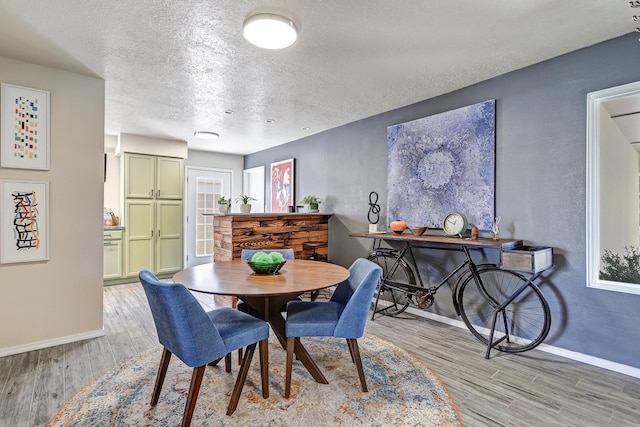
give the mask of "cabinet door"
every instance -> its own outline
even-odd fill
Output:
[[[122,278],[122,240],[118,239],[116,240],[104,240],[103,261],[104,268],[103,273],[103,280]]]
[[[184,175],[183,160],[176,158],[158,157],[156,160],[156,182],[155,186],[156,190],[156,198],[161,199],[183,199]]]
[[[143,200],[127,200],[125,203],[125,216],[126,220],[125,239],[125,275],[128,277],[136,277],[141,270],[148,270],[153,271],[154,267],[155,240],[154,217],[154,202]]]
[[[155,186],[154,186],[156,161],[154,156],[124,153],[124,198],[143,198],[150,199],[154,197]]]
[[[182,202],[158,201],[156,204],[156,274],[162,274],[176,272],[181,270],[183,265],[183,242],[182,238],[183,230],[183,206]]]

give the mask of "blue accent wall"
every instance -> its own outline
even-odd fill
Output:
[[[553,246],[554,250],[554,268],[542,276],[540,287],[550,303],[553,322],[546,344],[640,368],[640,296],[596,289],[586,288],[585,208],[586,204],[586,96],[590,92],[640,80],[640,45],[635,34],[629,34],[491,79],[457,91],[352,123],[245,157],[245,168],[253,167],[292,157],[296,159],[296,200],[307,194],[315,194],[323,200],[320,211],[334,213],[330,223],[330,260],[348,267],[355,258],[368,255],[372,241],[347,237],[349,232],[366,231],[369,193],[374,190],[380,195],[381,215],[386,214],[387,127],[491,99],[496,99],[496,213],[501,216],[501,237],[524,239],[526,244]],[[426,252],[420,256],[431,264],[423,269],[424,275],[437,279],[454,264],[451,253]],[[443,287],[438,293],[432,312],[455,318],[449,290]],[[381,216],[382,227],[388,226],[388,219]]]

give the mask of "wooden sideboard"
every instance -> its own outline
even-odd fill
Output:
[[[238,214],[214,215],[214,260],[222,261],[240,259],[242,249],[266,249],[293,248],[296,258],[304,259],[310,257],[313,253],[313,248],[304,246],[304,243],[312,242],[321,243],[315,249],[317,254],[324,258],[328,257],[328,225],[331,214],[285,213],[258,213],[254,214]]]

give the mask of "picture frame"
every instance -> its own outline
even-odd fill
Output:
[[[467,218],[470,226],[474,225],[480,230],[491,230],[495,220],[496,123],[495,116],[495,98],[478,103],[388,127],[387,132],[388,151],[387,174],[387,221],[404,220],[409,226],[441,229],[444,218],[452,212],[459,212]]]
[[[272,163],[271,162],[270,177],[270,186],[271,188],[270,197],[271,212],[289,212],[288,206],[295,206],[295,168],[294,159],[292,158]]]
[[[50,140],[50,92],[42,90],[24,87],[2,82],[0,86],[0,103],[1,125],[2,132],[0,136],[0,166],[7,168],[50,170],[50,158],[49,154]]]
[[[41,261],[49,260],[49,182],[43,181],[6,180],[0,180],[0,227],[1,231],[0,238],[0,264]]]

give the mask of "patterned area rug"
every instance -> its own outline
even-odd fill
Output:
[[[456,406],[445,387],[423,363],[405,351],[382,339],[371,335],[366,335],[359,341],[369,392],[362,392],[355,365],[351,361],[345,340],[330,338],[303,338],[304,344],[328,380],[330,384],[317,384],[300,363],[294,360],[293,380],[290,399],[284,399],[285,353],[274,338],[270,339],[269,351],[270,367],[270,397],[265,400],[261,396],[258,353],[257,349],[236,412],[228,418],[225,413],[238,369],[236,352],[231,374],[225,373],[223,360],[217,367],[207,367],[192,422],[193,426],[239,425],[254,426],[319,426],[334,425],[353,426],[390,425],[461,426]],[[162,349],[158,346],[131,358],[107,372],[76,394],[54,417],[48,426],[175,426],[180,424],[192,371],[173,355],[159,400],[155,409],[148,406]]]

